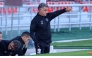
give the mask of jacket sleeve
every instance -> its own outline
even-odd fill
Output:
[[[48,16],[50,19],[51,20],[58,16],[59,15],[66,12],[66,9],[65,11],[66,7],[65,9],[59,10],[54,12],[48,13]]]
[[[2,56],[1,49],[0,51],[0,56]]]
[[[23,48],[23,52],[24,56],[27,50],[27,48]]]
[[[2,50],[2,45],[0,40],[0,56],[5,56],[3,55],[2,54],[3,51]]]
[[[22,56],[25,55],[25,54],[27,50],[28,49],[24,47],[23,49],[21,48],[19,48],[17,52],[18,56]]]
[[[7,47],[7,43],[9,43],[9,41],[7,40],[1,40],[0,43],[0,56],[5,56],[4,51],[5,51],[7,50],[3,49]],[[7,55],[8,55],[8,54],[7,53]]]
[[[18,56],[22,56],[25,55],[27,49],[22,49],[24,50],[20,50],[18,53]]]
[[[35,43],[38,43],[38,39],[36,38],[35,34],[37,27],[36,28],[37,24],[37,23],[34,19],[31,21],[30,28],[30,34],[32,38]]]

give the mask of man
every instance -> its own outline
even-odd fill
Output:
[[[2,40],[0,43],[0,56],[14,56],[13,53],[17,53],[16,52],[19,48],[21,45],[21,43],[19,41],[15,40],[11,42],[7,40]]]
[[[17,40],[21,43],[21,47],[20,45],[18,52],[16,53],[20,56],[25,55],[26,51],[27,51],[28,43],[31,37],[30,38],[30,33],[26,31],[24,32],[23,32],[21,36],[18,36],[11,40],[10,41]],[[14,52],[13,54],[15,54]]]
[[[52,19],[53,19],[59,15],[65,12],[70,12],[71,10],[71,8],[66,8],[62,10],[59,10],[54,12],[48,13],[48,5],[44,3],[41,3],[38,7],[38,12],[36,16],[35,16],[31,22],[30,29],[30,33],[35,45],[36,50],[36,54],[39,54],[37,52],[39,47],[41,49],[41,53],[49,53],[50,49],[51,37],[50,23]]]
[[[2,39],[2,32],[0,32],[0,42]]]

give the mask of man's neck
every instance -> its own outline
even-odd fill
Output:
[[[44,16],[39,12],[38,13],[40,16]]]

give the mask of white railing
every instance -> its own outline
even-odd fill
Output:
[[[60,27],[61,25],[68,25],[69,26],[69,31],[71,31],[72,25],[79,25],[79,28],[81,30],[82,27],[81,25],[88,24],[90,28],[90,31],[92,27],[92,14],[91,13],[83,13],[80,11],[73,10],[73,12],[78,12],[77,14],[73,14],[70,12],[70,13],[63,14],[59,16],[56,18],[51,22],[51,26],[54,26],[54,31],[58,31],[58,32],[60,31]],[[32,19],[36,15],[31,12],[31,13],[29,13],[29,15],[19,14],[20,13],[20,11],[22,11],[22,10],[17,11],[19,12],[18,14],[15,15],[15,14],[13,14],[14,17],[17,17],[20,18],[22,17],[25,18],[25,17],[31,17],[28,19],[28,22],[27,19],[24,19],[23,20],[22,19],[20,20],[20,19],[18,19],[18,24],[17,25],[13,25],[13,27],[17,27],[18,28],[18,32],[20,33],[20,31],[21,29],[20,29],[21,27],[29,27],[30,26],[30,22]],[[7,32],[8,31],[7,28],[11,28],[11,25],[10,24],[8,24],[8,20],[11,21],[10,19],[12,17],[11,15],[8,15],[8,14],[4,15],[3,14],[0,16],[1,19],[0,20],[1,21],[1,25],[0,28],[2,29],[2,32],[4,28],[6,30],[6,34],[7,34]],[[61,7],[61,6],[70,6],[70,7],[72,6],[72,7],[82,7],[82,6],[89,6],[89,7],[92,6],[92,4],[63,4],[63,5],[49,5],[50,7],[57,7],[58,6],[58,7]],[[80,21],[75,23],[75,22],[71,22],[71,19],[73,19],[73,18],[71,18],[72,15],[77,15],[79,17],[78,20]],[[83,15],[89,15],[89,21],[86,22],[82,22],[81,19],[83,18],[81,16],[83,16]],[[20,9],[20,8],[29,8],[30,7],[32,8],[32,7],[38,7],[38,5],[23,5],[23,7],[18,7]],[[68,22],[63,22],[62,23],[60,21],[63,18],[63,16],[69,16],[67,20],[70,20]],[[3,8],[7,8],[7,7],[0,6],[1,9],[3,7]],[[24,24],[21,24],[21,22],[24,22]],[[4,18],[6,18],[5,20]],[[25,21],[27,21],[26,23]],[[4,22],[5,24],[3,24]],[[16,23],[16,22],[13,22]],[[26,25],[23,25],[26,24]],[[8,18],[10,18],[8,19]],[[80,9],[80,8],[79,8]],[[55,10],[55,9],[54,9]],[[27,11],[27,10],[26,10]],[[26,13],[26,12],[25,12]],[[62,16],[62,17],[61,17]],[[74,18],[75,19],[75,18]],[[15,20],[14,20],[15,21]]]

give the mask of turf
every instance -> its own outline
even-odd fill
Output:
[[[64,40],[68,40],[77,39],[75,40],[79,39],[83,39],[92,38],[92,30],[89,30],[89,28],[82,28],[82,30],[79,30],[79,28],[72,28],[71,32],[70,30],[69,32],[68,28],[63,28],[59,31],[61,32],[52,32],[52,40],[55,41]]]
[[[92,40],[83,40],[85,41],[80,41],[68,42],[55,42],[51,44],[54,46],[92,46]]]
[[[64,52],[56,53],[44,54],[34,55],[37,56],[92,56],[92,55],[91,55],[88,53],[92,51],[92,50],[83,50],[81,51],[68,52]]]
[[[53,48],[64,49],[92,49],[92,40],[83,40],[85,41],[80,41],[68,42],[55,42],[51,44],[55,47]]]

